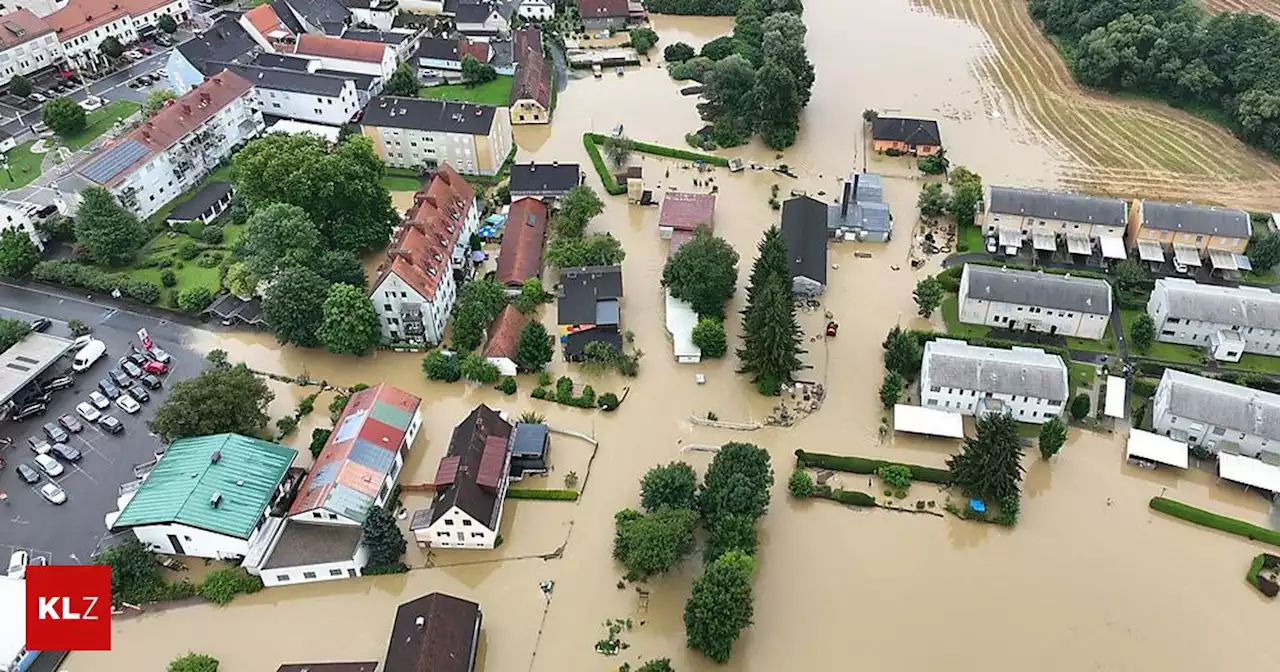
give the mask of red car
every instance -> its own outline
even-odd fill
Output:
[[[167,373],[167,365],[158,361],[147,361],[142,367],[143,371],[150,374],[161,375]]]

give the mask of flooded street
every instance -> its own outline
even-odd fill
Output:
[[[162,670],[170,659],[193,649],[221,659],[221,672],[261,672],[283,663],[382,659],[397,604],[436,590],[479,601],[485,614],[479,670],[498,672],[602,671],[666,656],[680,672],[845,669],[1201,672],[1207,669],[1280,669],[1274,638],[1277,612],[1242,580],[1250,559],[1264,547],[1148,512],[1147,499],[1160,494],[1264,524],[1268,504],[1196,470],[1176,475],[1125,466],[1121,437],[1077,431],[1051,466],[1029,455],[1020,524],[1013,530],[931,516],[848,509],[827,501],[793,502],[785,491],[796,448],[940,466],[957,444],[902,435],[880,442],[881,339],[893,324],[925,328],[910,294],[918,279],[937,270],[940,257],[914,273],[908,264],[919,183],[905,160],[868,160],[867,168],[886,174],[886,199],[894,212],[895,238],[889,245],[834,244],[823,309],[802,316],[811,368],[800,376],[827,385],[825,407],[792,427],[739,432],[694,426],[687,418],[712,412],[730,422],[762,421],[774,406],[734,373],[736,359],[677,366],[665,330],[660,275],[667,249],[656,228],[657,208],[631,207],[612,196],[590,230],[617,235],[626,251],[622,321],[645,353],[639,378],[593,377],[556,359],[551,372],[629,397],[615,413],[587,412],[529,398],[534,379],[521,376],[518,394],[424,381],[420,355],[385,352],[358,359],[280,346],[268,335],[192,332],[190,345],[203,351],[220,348],[256,369],[343,385],[384,381],[423,397],[424,424],[400,478],[406,484],[430,483],[454,427],[479,402],[516,415],[533,409],[555,428],[595,436],[600,448],[560,435],[552,438],[551,473],[518,486],[560,488],[568,470],[579,474],[580,502],[509,501],[504,510],[501,547],[492,551],[409,552],[410,574],[268,589],[220,608],[201,603],[117,621],[112,652],[73,654],[65,671]],[[990,182],[1032,186],[1060,185],[1069,153],[1041,138],[1013,104],[980,76],[986,38],[977,27],[894,0],[809,0],[805,16],[817,80],[798,144],[779,159],[760,145],[724,152],[797,169],[798,180],[763,172],[699,174],[675,162],[637,155],[649,188],[662,192],[711,175],[719,190],[715,227],[740,253],[740,283],[746,280],[760,234],[778,218],[768,205],[770,185],[833,197],[843,175],[862,166],[861,110],[939,118],[952,162],[969,166]],[[711,456],[682,446],[750,441],[770,450],[776,477],[770,510],[761,522],[754,627],[744,632],[728,665],[716,666],[685,648],[682,613],[699,561],[651,582],[647,607],[632,588],[615,588],[621,572],[611,559],[614,511],[639,504],[638,479],[653,465],[683,458],[703,472]],[[584,131],[607,133],[619,123],[633,139],[684,147],[683,135],[701,126],[694,105],[656,62],[617,77],[574,79],[560,95],[552,126],[518,128],[519,160],[580,162],[597,192],[601,188],[581,143]],[[658,16],[652,21],[664,44],[679,40],[698,46],[731,30],[732,20]],[[631,647],[612,659],[593,651],[610,618],[632,618],[637,626],[620,637]],[[289,443],[305,456],[312,427],[327,426],[329,395],[322,395]],[[274,383],[273,422],[315,389]],[[741,283],[727,314],[731,354],[739,341],[738,313],[745,298]],[[842,325],[837,339],[818,340],[825,309]],[[908,498],[943,500],[933,485],[915,484]],[[542,322],[554,328],[555,307],[540,308]],[[544,579],[556,582],[549,603],[538,587]],[[867,490],[857,476],[845,474],[849,489]],[[409,509],[424,505],[422,496],[405,496]]]

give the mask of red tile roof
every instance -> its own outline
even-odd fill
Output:
[[[488,338],[482,354],[487,358],[500,358],[515,359],[521,333],[529,320],[511,305],[507,305],[500,314],[489,327]]]
[[[449,272],[452,252],[458,241],[463,224],[475,202],[475,189],[446,163],[439,170],[426,186],[414,196],[415,204],[406,215],[405,222],[400,233],[387,249],[387,259],[380,268],[378,279],[372,284],[375,289],[392,273],[415,290],[424,300],[433,301],[444,274]]]
[[[514,56],[518,65],[514,75],[509,102],[514,105],[519,100],[535,100],[545,109],[550,110],[552,78],[551,71],[542,50],[540,33],[535,29],[516,30]]]
[[[126,16],[136,17],[173,3],[177,0],[72,0],[67,6],[45,17],[44,22],[57,32],[60,40],[65,41],[94,29],[108,24]]]
[[[489,45],[485,42],[473,41],[466,38],[459,38],[457,47],[458,51],[458,60],[460,61],[469,55],[473,57],[481,63],[489,63],[491,50]]]
[[[483,452],[476,478],[477,485],[494,490],[499,489],[502,477],[506,475],[506,461],[509,443],[509,436],[495,435],[490,435],[485,438]]]
[[[261,4],[245,13],[244,17],[257,32],[265,39],[272,41],[276,41],[280,35],[280,30],[292,36],[292,31],[283,24],[275,10],[268,4]]]
[[[537,198],[521,198],[511,205],[504,231],[497,263],[496,279],[505,285],[512,286],[521,284],[527,279],[540,276],[542,268],[542,256],[546,233],[548,215],[546,205]]]
[[[629,16],[629,5],[628,0],[578,0],[579,12],[582,19],[625,17]]]
[[[53,27],[27,9],[20,9],[0,18],[0,45],[0,49],[6,49],[32,40],[53,31]]]
[[[388,45],[380,43],[352,40],[313,34],[304,34],[298,38],[295,53],[305,55],[334,58],[374,63],[381,63]]]
[[[659,215],[659,226],[678,230],[691,231],[700,226],[713,227],[715,203],[715,194],[699,194],[684,192],[667,192],[664,196]]]

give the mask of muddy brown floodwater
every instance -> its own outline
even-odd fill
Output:
[[[1262,523],[1268,504],[1197,471],[1174,476],[1125,466],[1120,436],[1077,432],[1051,466],[1029,456],[1021,523],[1012,531],[945,518],[847,509],[828,502],[792,502],[784,491],[796,447],[941,466],[955,443],[904,436],[879,441],[880,340],[894,323],[923,328],[910,294],[918,278],[937,269],[937,259],[913,273],[908,262],[918,180],[886,180],[898,235],[889,245],[834,244],[825,306],[842,325],[838,339],[809,341],[807,378],[827,384],[826,407],[793,427],[742,433],[692,426],[687,417],[713,411],[724,421],[762,420],[772,407],[734,373],[734,360],[675,365],[665,333],[659,276],[666,250],[655,229],[656,209],[631,208],[615,197],[591,228],[617,235],[626,247],[624,322],[645,354],[638,380],[571,374],[601,392],[632,388],[622,409],[606,416],[529,399],[533,381],[522,376],[519,395],[423,381],[419,356],[384,352],[360,360],[277,346],[270,337],[192,332],[191,345],[203,350],[219,348],[256,368],[348,385],[386,381],[423,396],[425,422],[401,481],[429,483],[454,425],[481,401],[513,414],[536,409],[554,426],[596,436],[600,448],[564,436],[553,439],[551,475],[520,487],[559,487],[568,470],[583,478],[579,503],[509,501],[501,524],[505,543],[493,552],[409,552],[410,574],[274,588],[218,608],[202,604],[149,613],[117,622],[112,653],[73,655],[65,670],[162,670],[169,659],[192,649],[219,657],[224,672],[262,672],[285,662],[381,659],[397,604],[437,589],[479,601],[486,612],[481,669],[490,672],[602,671],[664,655],[682,672],[857,669],[1199,672],[1208,669],[1280,669],[1274,638],[1277,613],[1241,580],[1258,545],[1149,513],[1146,500],[1160,493]],[[838,177],[860,163],[860,114],[864,107],[941,117],[954,158],[993,180],[1034,186],[1056,182],[1055,148],[1035,144],[1016,116],[974,74],[983,36],[965,23],[911,10],[904,0],[810,1],[805,15],[818,78],[799,144],[783,158],[802,174],[796,181],[762,172],[703,174],[719,187],[716,227],[741,253],[740,276],[745,279],[760,233],[777,218],[767,205],[770,186],[835,194]],[[755,583],[755,626],[744,633],[728,666],[714,666],[684,647],[682,612],[698,562],[652,582],[647,607],[633,590],[614,587],[621,573],[610,558],[614,511],[638,504],[638,479],[652,465],[682,458],[704,470],[710,455],[680,450],[690,444],[718,444],[731,440],[751,441],[769,449],[777,476],[770,511],[761,524],[760,564]],[[562,93],[551,128],[519,128],[520,160],[573,161],[589,166],[580,138],[585,131],[607,132],[621,122],[632,138],[680,146],[684,134],[700,125],[693,104],[655,63],[618,77],[576,80]],[[654,18],[661,38],[700,44],[730,30],[728,19]],[[690,188],[697,173],[676,163],[638,156],[654,189]],[[608,659],[592,650],[609,618],[633,618],[624,655]],[[307,391],[275,384],[274,417],[288,413]],[[289,444],[304,450],[311,428],[324,423],[327,395]],[[730,306],[728,332],[736,339],[742,291]],[[772,151],[751,147],[731,153],[776,163]],[[810,339],[823,320],[819,311],[801,316]],[[915,485],[908,499],[942,499],[926,485]],[[889,175],[910,175],[908,166],[878,162]],[[538,589],[543,579],[556,582],[549,602]],[[555,310],[544,306],[540,318],[551,327]],[[857,477],[845,476],[851,488],[866,489]]]

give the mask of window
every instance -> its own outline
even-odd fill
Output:
[[[393,310],[392,305],[390,304],[384,304],[384,312],[392,312]]]
[[[191,542],[192,541],[191,537],[187,536],[184,535],[183,540],[189,542]]]
[[[275,579],[279,582],[288,582],[291,578],[289,574],[278,574]]]
[[[304,572],[303,574],[303,578],[306,579],[313,579],[317,578],[317,577],[315,572]]]
[[[464,519],[462,522],[463,526],[471,526],[473,522],[469,519]]]
[[[484,536],[484,532],[475,532],[471,533],[472,538],[480,538]]]
[[[1221,436],[1225,434],[1225,427],[1215,427],[1211,432],[1216,436]]]
[[[454,524],[452,519],[445,519],[444,522],[446,526],[451,526]]]
[[[332,569],[329,571],[329,575],[335,577],[341,577],[343,573],[341,569]]]
[[[450,533],[446,531],[441,531],[437,532],[437,537],[448,537]]]

